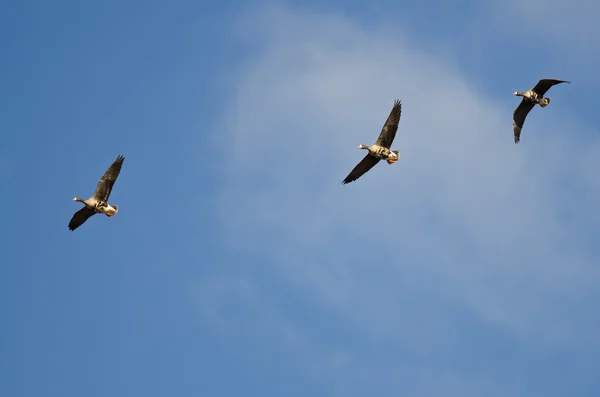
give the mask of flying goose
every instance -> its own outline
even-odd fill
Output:
[[[93,196],[86,200],[76,196],[73,200],[81,202],[86,205],[75,213],[69,223],[68,228],[72,231],[79,227],[90,217],[97,213],[101,213],[111,217],[117,213],[118,209],[118,205],[108,205],[108,199],[114,184],[118,177],[124,160],[123,156],[119,155],[112,165],[108,168],[103,176],[98,183],[96,190]]]
[[[514,111],[513,118],[513,129],[515,144],[519,143],[521,132],[525,119],[530,111],[533,109],[536,104],[539,104],[542,108],[547,106],[550,102],[550,98],[544,98],[543,95],[554,85],[562,83],[571,83],[568,81],[553,79],[541,79],[536,85],[536,86],[524,93],[518,91],[514,92],[514,95],[523,97],[522,101]]]
[[[356,180],[367,172],[381,160],[385,160],[390,164],[396,163],[400,155],[400,151],[391,151],[390,147],[395,137],[401,115],[401,102],[395,99],[393,107],[387,119],[375,144],[368,146],[362,144],[357,147],[360,149],[364,149],[368,150],[368,154],[356,166],[344,180],[341,184],[347,184]]]

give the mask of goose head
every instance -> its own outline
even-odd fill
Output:
[[[513,94],[513,95],[518,96],[524,96],[524,94],[518,91],[515,91]]]
[[[360,149],[368,149],[368,146],[361,144],[357,147]]]
[[[73,202],[74,201],[84,202],[85,201],[81,198],[77,196],[73,198]]]

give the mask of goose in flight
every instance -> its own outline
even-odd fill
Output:
[[[520,142],[521,129],[528,114],[534,107],[538,103],[542,108],[547,106],[550,102],[550,98],[544,98],[543,95],[554,85],[562,83],[571,83],[568,81],[553,79],[541,79],[533,88],[523,93],[518,91],[514,92],[514,95],[523,97],[522,101],[514,111],[513,116],[513,129],[515,144]]]
[[[381,160],[385,160],[390,164],[396,163],[400,155],[400,151],[391,151],[390,148],[396,134],[401,114],[401,102],[395,99],[393,107],[387,119],[375,144],[368,146],[361,144],[357,148],[369,150],[367,154],[356,166],[343,181],[342,184],[347,184],[356,180],[367,172]]]
[[[108,205],[108,199],[114,184],[118,177],[124,160],[123,156],[119,155],[100,180],[93,196],[86,200],[76,196],[73,200],[85,204],[85,206],[75,213],[69,223],[69,230],[73,231],[84,223],[90,217],[97,213],[104,214],[109,217],[114,216],[118,210],[118,205]]]

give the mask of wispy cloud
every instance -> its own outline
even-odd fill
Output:
[[[485,96],[444,55],[411,46],[411,40],[400,29],[388,26],[376,29],[363,28],[338,15],[319,15],[281,8],[251,15],[240,29],[261,49],[257,57],[244,64],[238,90],[226,114],[221,131],[231,131],[233,156],[218,209],[223,221],[222,238],[233,253],[258,255],[265,259],[265,266],[321,309],[336,313],[368,342],[389,343],[422,356],[452,351],[468,342],[463,333],[465,317],[473,316],[479,323],[539,345],[562,346],[582,345],[597,351],[595,314],[599,275],[594,244],[587,236],[597,230],[598,212],[593,210],[600,192],[594,173],[600,151],[598,139],[582,145],[563,133],[570,125],[588,126],[561,111],[561,99],[557,96],[547,109],[534,109],[523,131],[521,145],[512,143],[511,116],[517,98]],[[356,183],[342,187],[339,183],[364,154],[355,146],[374,142],[395,98],[403,100],[403,113],[395,145],[403,154],[397,165],[380,164]],[[471,380],[437,369],[437,381],[454,391],[448,395],[479,395],[500,389],[485,374]],[[429,395],[425,384],[414,385],[411,395]]]

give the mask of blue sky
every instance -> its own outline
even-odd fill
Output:
[[[54,2],[10,2],[0,14],[2,48],[0,178],[3,212],[0,258],[0,394],[10,396],[365,396],[596,396],[600,394],[600,299],[599,198],[600,135],[596,101],[600,4],[585,0],[509,0],[440,2],[222,2],[209,6],[192,1]],[[343,187],[340,182],[364,154],[355,147],[375,141],[396,97],[403,101],[403,113],[394,147],[402,152],[398,164],[381,164],[355,183]],[[70,199],[91,195],[100,176],[119,153],[127,158],[109,201],[120,206],[114,218],[96,216],[72,233],[66,226],[79,205]],[[513,144],[511,114],[519,101],[511,92],[529,89],[543,76],[573,81],[550,90],[551,106],[530,113],[518,145]]]

